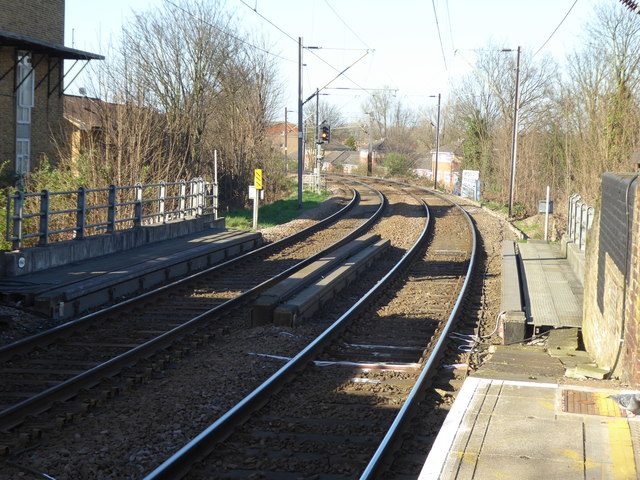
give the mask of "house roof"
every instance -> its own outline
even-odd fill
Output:
[[[102,119],[99,110],[99,104],[104,103],[102,100],[95,98],[71,95],[64,95],[63,100],[64,117],[82,130],[93,130],[102,128]]]
[[[284,130],[285,126],[285,122],[276,122],[269,125],[266,129],[266,133],[272,135],[280,135],[280,132]],[[298,130],[297,125],[293,124],[294,123],[287,122],[287,134],[291,133],[296,134]]]
[[[30,51],[34,53],[43,54],[64,59],[79,60],[104,60],[104,56],[88,52],[66,47],[62,45],[54,44],[30,37],[11,33],[4,31],[0,31],[0,46],[15,47]]]
[[[326,163],[330,163],[335,165],[344,164],[349,164],[358,165],[360,161],[360,156],[359,152],[351,150],[345,150],[341,151],[332,151],[326,153],[323,161]]]

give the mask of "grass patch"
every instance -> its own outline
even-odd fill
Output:
[[[302,212],[312,209],[316,207],[329,197],[330,193],[329,191],[318,193],[310,191],[303,191],[302,202],[302,210],[298,209],[297,193],[287,199],[278,201],[270,204],[259,207],[258,220],[258,228],[266,228],[286,223],[300,216]],[[226,221],[226,228],[230,228],[246,230],[252,230],[253,209],[243,209],[241,210],[232,210],[226,213],[225,217]]]

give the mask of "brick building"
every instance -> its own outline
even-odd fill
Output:
[[[294,158],[298,150],[298,130],[297,126],[291,123],[278,122],[270,125],[266,130],[267,137],[275,148],[283,154]]]
[[[0,78],[0,165],[9,162],[19,181],[32,170],[43,157],[54,158],[55,150],[53,136],[61,133],[63,117],[63,94],[65,86],[64,59],[84,62],[94,59],[104,59],[100,55],[64,47],[65,0],[0,0]]]

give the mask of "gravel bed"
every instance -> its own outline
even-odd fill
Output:
[[[13,457],[13,461],[56,479],[108,479],[141,478],[227,410],[272,374],[285,361],[275,358],[279,355],[287,357],[303,348],[322,331],[327,323],[341,314],[338,299],[322,311],[323,320],[314,319],[295,328],[269,326],[247,329],[232,325],[217,332],[215,340],[156,375],[156,379],[136,387],[133,391],[112,399],[92,410],[82,419],[73,424],[49,433],[31,449]],[[482,335],[493,333],[501,301],[501,241],[513,237],[505,221],[487,213],[472,202],[457,199],[473,217],[480,232],[485,275],[481,302],[476,312],[465,322],[476,322]],[[316,209],[306,212],[306,217],[286,225],[260,230],[268,241],[277,240],[324,217],[328,211],[335,211],[352,197],[347,190],[336,188],[332,198]],[[402,205],[392,206],[387,215],[403,222],[402,228],[395,222],[381,223],[376,227],[385,238],[391,238],[395,254],[399,256],[409,243],[407,229],[419,231],[418,220],[403,218],[401,209],[416,209],[405,200]],[[433,432],[437,430],[452,401],[453,394],[434,394],[434,405],[442,414],[433,416]],[[373,282],[377,273],[372,271],[369,277],[343,293],[344,300],[359,298],[367,282]],[[4,466],[0,479],[36,478],[30,474],[13,467]],[[450,361],[481,363],[486,353],[482,350],[474,359],[464,354]],[[389,192],[390,203],[395,203],[402,194]],[[156,420],[149,423],[146,409],[151,409]],[[485,343],[498,343],[495,335]],[[34,320],[32,327],[38,329],[39,318]]]

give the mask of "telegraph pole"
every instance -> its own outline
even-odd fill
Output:
[[[436,138],[435,166],[434,169],[434,190],[437,190],[438,167],[439,151],[440,129],[440,116],[441,96],[440,92],[437,96],[438,100],[437,113]]]
[[[511,162],[511,172],[510,185],[509,202],[508,215],[510,219],[512,216],[512,212],[514,196],[517,149],[518,125],[518,109],[520,96],[519,85],[520,67],[521,49],[518,45],[517,50],[516,70],[515,89],[514,114],[513,124]],[[514,51],[510,49],[506,49],[502,51]]]

